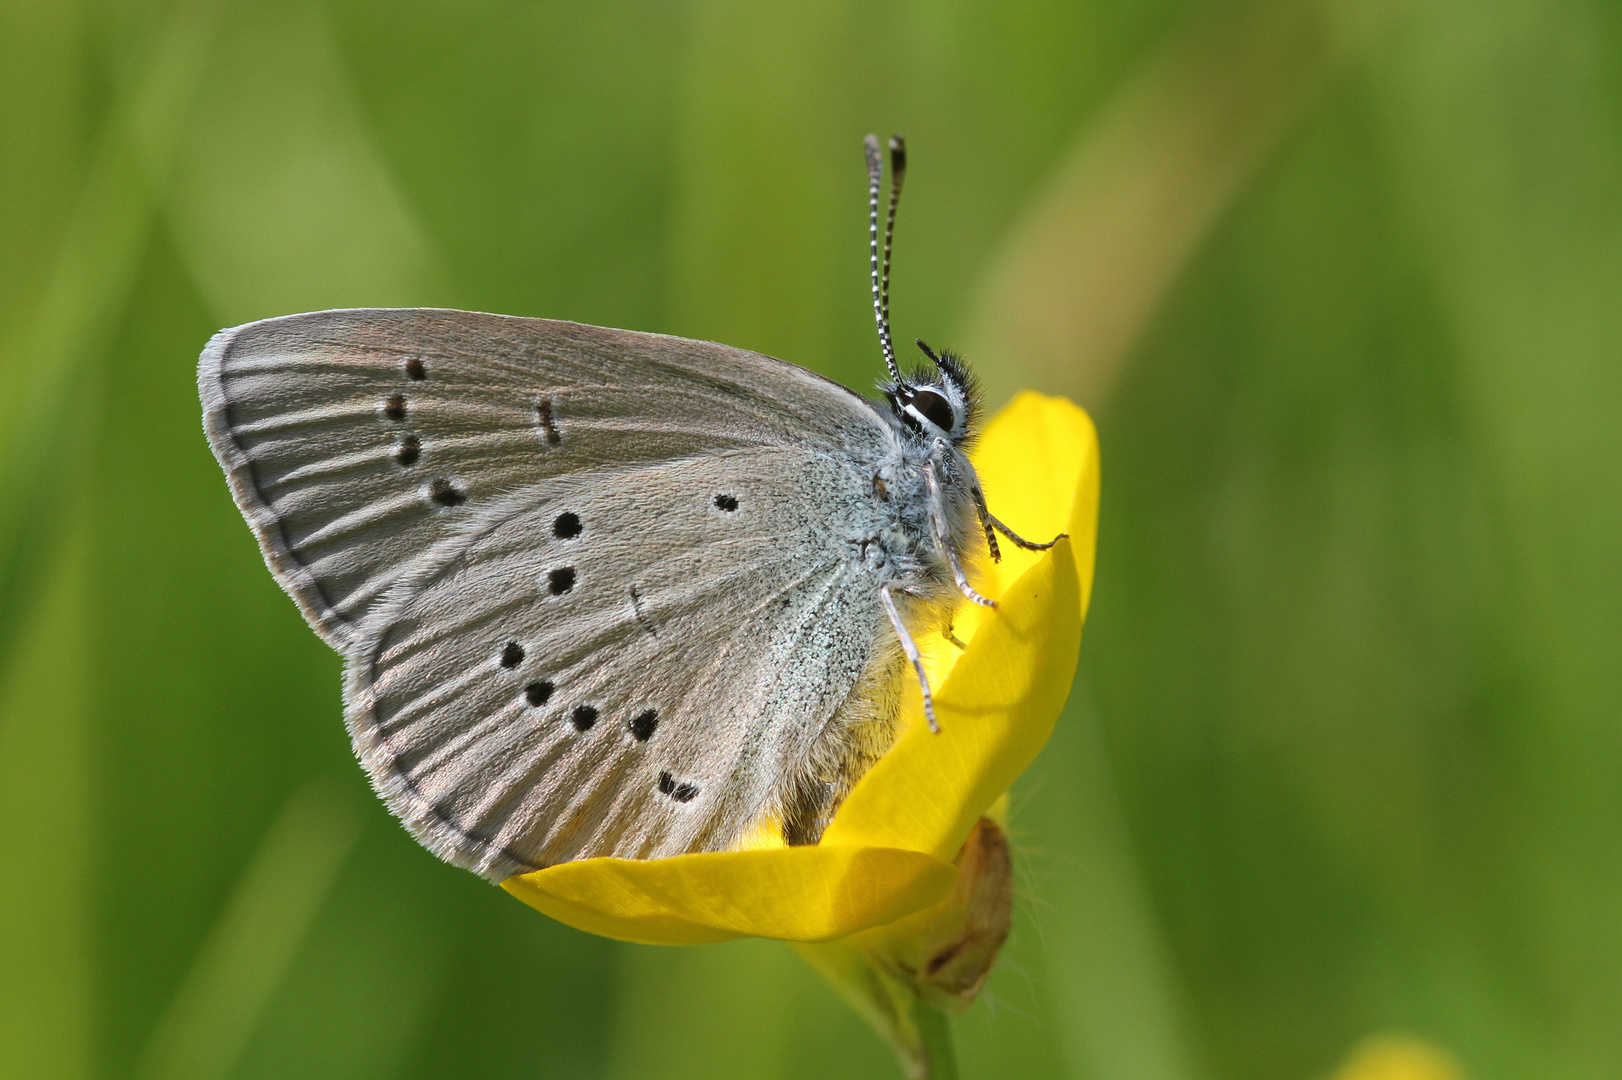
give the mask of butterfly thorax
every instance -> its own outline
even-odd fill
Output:
[[[972,493],[976,481],[972,465],[959,450],[938,440],[933,445],[898,438],[890,452],[874,463],[871,500],[873,528],[866,535],[852,538],[850,546],[862,564],[876,576],[879,584],[894,583],[918,613],[920,630],[935,629],[959,602],[950,566],[934,535],[926,469],[933,462],[944,499],[947,529],[960,555],[976,563],[978,527],[976,508]],[[929,609],[932,617],[923,617],[921,609]]]

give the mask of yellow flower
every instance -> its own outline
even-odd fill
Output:
[[[995,610],[965,606],[954,629],[965,651],[938,640],[926,658],[942,732],[933,735],[923,723],[915,686],[903,711],[904,729],[895,746],[856,785],[816,846],[786,847],[765,828],[746,849],[640,861],[604,857],[565,863],[508,879],[502,886],[527,904],[575,928],[617,939],[654,944],[695,944],[751,935],[797,942],[828,942],[904,920],[933,922],[923,908],[951,906],[959,855],[971,831],[1043,746],[1070,689],[1092,577],[1098,484],[1097,438],[1086,414],[1067,401],[1024,393],[989,422],[974,456],[991,508],[1025,536],[1040,538],[1067,531],[1070,539],[1041,554],[1007,547],[1001,564],[990,565],[982,590],[1000,601]]]
[[[1464,1073],[1460,1065],[1449,1055],[1424,1041],[1405,1035],[1385,1035],[1370,1038],[1355,1048],[1349,1058],[1334,1075],[1333,1080],[1463,1080]]]

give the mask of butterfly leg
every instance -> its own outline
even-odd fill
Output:
[[[916,672],[922,694],[923,711],[932,733],[939,734],[941,730],[935,717],[932,695],[927,676],[924,669],[919,649],[902,620],[891,593],[892,587],[888,582],[880,587],[881,600],[897,634],[904,652]]]
[[[956,637],[953,631],[953,627],[949,625],[941,634],[944,638],[960,650],[966,650],[967,647],[965,643]]]
[[[994,562],[1000,562],[1001,556],[993,524],[994,520],[990,514],[982,489],[976,479],[972,487],[972,492],[980,522],[987,541],[989,552]]]
[[[988,524],[1004,534],[1012,542],[1025,550],[1044,551],[1053,547],[1059,540],[1067,538],[1068,534],[1060,532],[1054,539],[1044,543],[1038,543],[1025,540],[985,510],[981,510]]]
[[[930,504],[931,517],[936,540],[945,554],[954,576],[955,583],[962,594],[976,604],[987,607],[997,607],[996,602],[981,595],[970,585],[954,547],[947,527],[944,501],[935,470],[935,463],[931,460],[924,469]]]

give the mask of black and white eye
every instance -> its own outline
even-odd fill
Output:
[[[931,389],[923,389],[915,392],[907,406],[917,414],[944,432],[952,432],[956,425],[956,415],[951,403],[945,396]]]

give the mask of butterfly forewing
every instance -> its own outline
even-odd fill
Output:
[[[430,309],[310,312],[222,331],[203,353],[199,374],[207,433],[271,567],[319,632],[340,650],[411,562],[503,494],[537,481],[597,466],[622,467],[757,446],[834,446],[872,437],[877,417],[863,399],[802,369],[727,346],[562,322]]]

